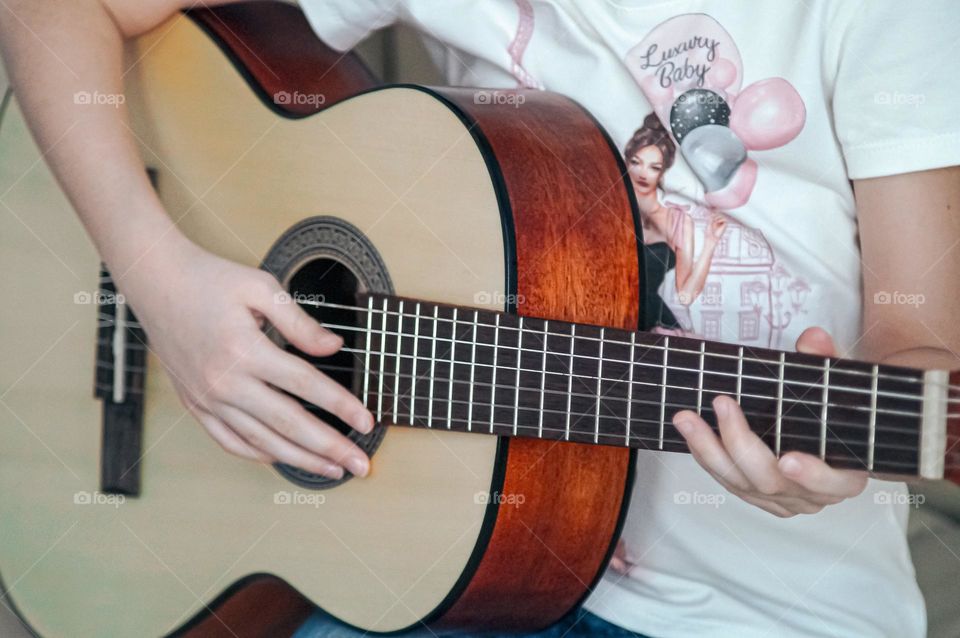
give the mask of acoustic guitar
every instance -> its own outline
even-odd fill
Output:
[[[276,303],[298,303],[347,340],[342,353],[309,361],[355,391],[378,418],[374,432],[362,436],[316,409],[372,455],[371,476],[332,481],[286,465],[257,465],[225,454],[185,412],[139,326],[30,142],[15,96],[6,99],[0,135],[2,358],[0,377],[0,562],[7,603],[41,636],[288,636],[315,604],[354,627],[378,633],[411,628],[536,629],[552,622],[583,600],[604,569],[620,534],[638,451],[687,452],[669,417],[683,407],[713,419],[710,400],[721,392],[739,399],[755,431],[778,453],[801,449],[834,465],[891,477],[960,478],[960,376],[954,374],[724,344],[642,331],[643,249],[637,208],[620,154],[591,115],[568,98],[546,92],[379,86],[358,59],[329,51],[315,37],[297,8],[266,1],[182,14],[130,46],[127,104],[146,165],[169,212],[198,244],[229,258],[269,270],[290,292]]]

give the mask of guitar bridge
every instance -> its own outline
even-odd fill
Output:
[[[138,496],[140,492],[140,460],[142,453],[143,412],[146,366],[146,335],[136,318],[116,289],[110,274],[101,264],[100,285],[92,301],[98,313],[97,349],[94,396],[102,401],[102,428],[100,489],[102,493]]]

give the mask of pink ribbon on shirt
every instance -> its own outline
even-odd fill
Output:
[[[515,0],[518,10],[519,17],[517,31],[514,38],[508,48],[511,59],[511,73],[517,81],[519,88],[525,88],[542,89],[543,87],[538,81],[523,68],[522,59],[533,33],[534,25],[534,15],[533,8],[529,0]]]

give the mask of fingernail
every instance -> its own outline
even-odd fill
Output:
[[[351,457],[346,460],[346,465],[350,472],[356,476],[363,477],[367,475],[369,466],[367,461],[361,457]]]
[[[373,429],[375,424],[373,414],[366,412],[358,418],[356,425],[356,429],[364,434],[370,433]]]
[[[790,456],[784,457],[780,460],[780,469],[786,474],[794,475],[798,474],[801,468],[800,462],[794,457]]]
[[[718,416],[725,419],[729,411],[729,407],[726,400],[722,397],[717,396],[713,401],[714,410]]]
[[[684,435],[688,434],[694,429],[694,424],[691,420],[687,419],[678,419],[675,423],[675,427]]]

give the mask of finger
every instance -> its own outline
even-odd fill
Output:
[[[803,331],[796,342],[796,350],[803,353],[830,357],[837,355],[835,345],[831,336],[824,329],[817,327],[811,327]]]
[[[797,514],[776,502],[763,498],[747,494],[743,494],[739,497],[749,503],[772,514],[782,518],[791,518]]]
[[[281,436],[307,450],[336,464],[344,466],[357,476],[365,476],[369,469],[369,462],[365,454],[353,442],[329,425],[316,418],[292,398],[258,381],[250,384],[233,400],[233,406],[245,412]]]
[[[285,352],[271,343],[264,343],[261,350],[260,359],[263,363],[260,369],[262,379],[335,415],[355,429],[364,434],[368,433],[374,428],[374,416],[366,409],[359,399],[341,385],[315,368],[302,358]]]
[[[324,327],[300,307],[293,298],[276,283],[274,291],[269,294],[260,294],[252,299],[252,307],[266,317],[286,340],[302,351],[314,356],[328,356],[338,351],[343,344],[342,338]]]
[[[609,564],[612,569],[617,572],[624,575],[628,574],[630,569],[630,565],[620,558],[614,556],[611,560]]]
[[[755,490],[765,495],[772,495],[782,492],[788,485],[788,481],[779,470],[776,457],[766,444],[751,430],[739,405],[729,396],[722,395],[716,397],[713,402],[714,411],[717,415],[723,446],[735,464],[743,473]]]
[[[231,429],[219,418],[207,412],[197,409],[193,413],[213,439],[226,451],[236,456],[265,463],[271,463],[274,459],[266,453],[252,446]]]
[[[684,437],[691,452],[701,465],[718,479],[729,483],[725,487],[745,491],[753,490],[753,486],[747,478],[736,465],[708,424],[694,412],[687,410],[676,412],[673,418],[674,425]]]
[[[820,459],[812,455],[796,452],[790,452],[782,456],[778,464],[784,475],[810,492],[815,494],[837,498],[850,498],[858,495],[866,488],[868,477],[866,472],[850,470],[840,470],[830,467]]]
[[[310,452],[296,445],[278,434],[259,421],[248,414],[232,406],[222,404],[220,411],[235,430],[250,446],[254,446],[278,461],[334,479],[340,479],[343,475],[343,468],[327,459]]]

